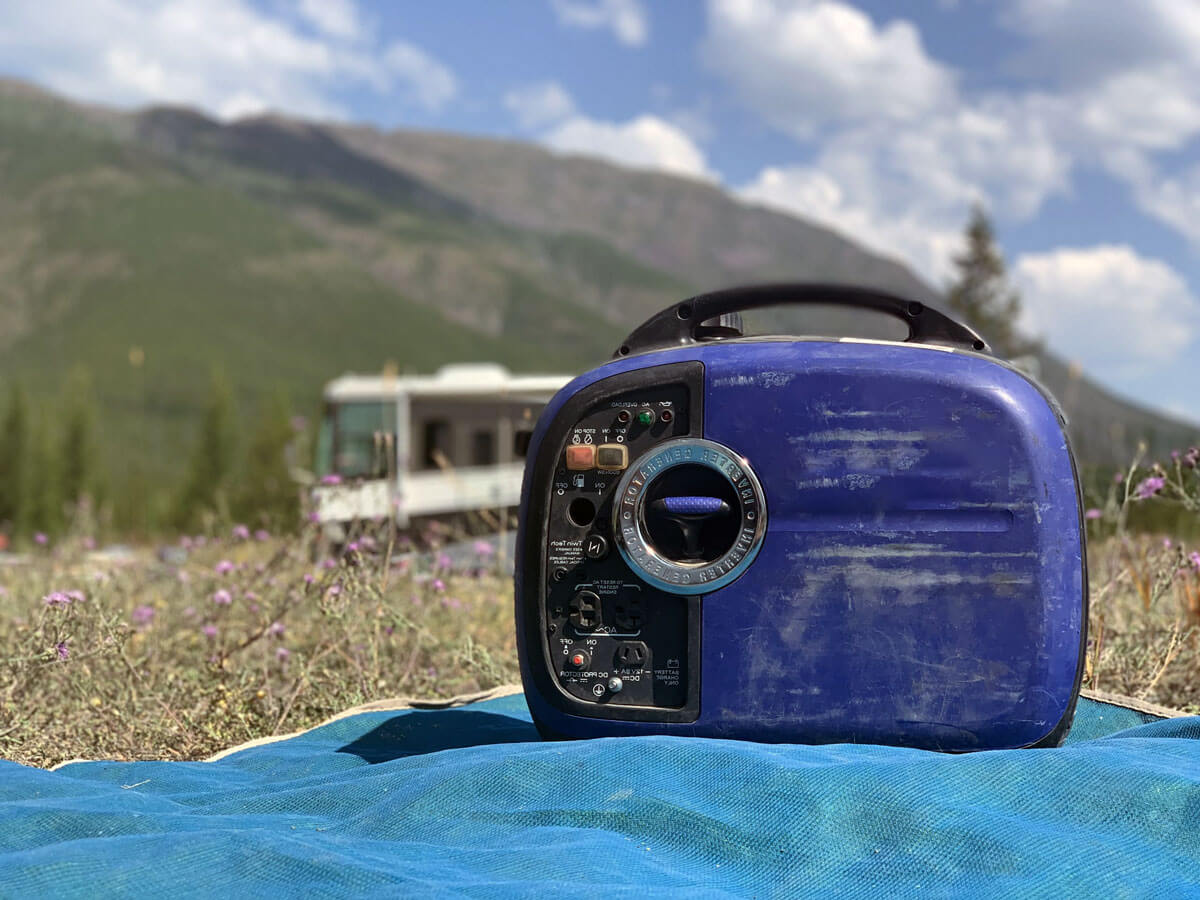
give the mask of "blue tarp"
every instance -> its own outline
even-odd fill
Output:
[[[1068,744],[1060,749],[949,755],[873,746],[794,746],[664,737],[540,743],[520,694],[450,710],[359,713],[286,740],[240,751],[215,762],[80,762],[50,772],[0,761],[0,895],[359,895],[597,897],[1172,896],[1200,895],[1200,718],[1164,719],[1084,699]]]

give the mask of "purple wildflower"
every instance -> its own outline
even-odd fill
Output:
[[[254,537],[256,541],[263,542],[267,541],[270,537],[269,532],[265,529],[259,528],[254,533]]]
[[[274,637],[281,637],[285,631],[285,627],[283,623],[275,620],[268,628],[268,634]]]
[[[449,570],[452,564],[452,560],[450,556],[444,553],[440,553],[437,558],[436,563],[436,568],[439,570]]]
[[[291,652],[288,648],[280,646],[276,650],[276,657],[280,662],[284,662],[291,656]]]
[[[212,601],[218,605],[229,606],[232,602],[232,597],[229,591],[224,589],[220,589],[212,594]]]
[[[250,530],[245,524],[236,524],[232,530],[232,535],[235,539],[242,540],[247,540],[250,536]]]
[[[384,630],[386,635],[391,636],[394,632],[394,626],[390,625],[385,626]]]
[[[436,592],[441,592],[445,591],[446,587],[445,582],[439,578],[435,578],[432,582],[432,589]]]
[[[259,595],[254,591],[248,589],[244,591],[244,599],[250,601],[254,601],[259,599]]]
[[[33,537],[36,544],[43,546],[47,544],[48,538],[46,534],[42,532],[36,532]]]
[[[82,591],[76,589],[65,591],[65,593],[69,599],[74,602],[83,602],[86,598]]]
[[[352,541],[346,545],[345,550],[346,555],[350,555],[357,554],[360,550],[360,544],[356,541]]]
[[[449,597],[443,599],[442,602],[443,607],[449,609],[463,609],[463,602],[457,598]]]
[[[55,649],[58,661],[66,661],[69,657],[69,649],[67,640],[62,640],[56,644]]]
[[[1124,481],[1124,474],[1118,471],[1114,475],[1114,483],[1119,484]]]
[[[182,548],[187,549],[191,549],[193,545],[193,539],[189,536],[185,535],[180,537],[179,544]]]
[[[311,573],[306,573],[303,578],[305,584],[309,585],[313,584],[315,580],[315,576]]]
[[[155,617],[156,612],[153,606],[143,604],[134,608],[131,618],[134,624],[140,628],[149,626]]]
[[[1165,485],[1165,478],[1157,476],[1151,476],[1142,480],[1135,489],[1135,498],[1139,500],[1149,499],[1159,493]]]
[[[218,634],[218,630],[216,626],[211,624],[206,624],[201,629],[202,634],[211,639],[215,639]]]
[[[55,591],[45,595],[42,599],[44,604],[48,606],[57,607],[65,607],[71,605],[72,599],[67,592]]]
[[[322,477],[320,484],[328,486],[335,486],[342,483],[342,479],[340,475],[334,474],[329,474]]]
[[[1085,518],[1088,520],[1096,520],[1102,518],[1103,514],[1101,510],[1096,508],[1090,508],[1085,513]]]
[[[183,615],[188,618],[192,618],[196,615],[196,611],[194,606],[188,605],[183,611]]]
[[[477,555],[484,558],[488,558],[492,556],[495,551],[493,545],[486,541],[476,541],[474,545],[474,550]]]
[[[328,588],[326,592],[326,597],[333,597],[338,596],[341,592],[341,585],[336,583]]]
[[[231,561],[227,559],[222,559],[214,567],[216,574],[221,575],[226,575],[232,572],[236,569],[236,565]]]
[[[338,564],[336,559],[331,558],[327,558],[321,562],[322,568],[328,570],[336,568]]]
[[[1189,560],[1199,573],[1200,571],[1200,551],[1196,552],[1192,552],[1188,557]]]

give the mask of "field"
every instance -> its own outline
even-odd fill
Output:
[[[470,572],[449,573],[449,558],[423,553],[424,565],[415,569],[401,542],[389,548],[363,539],[339,556],[313,560],[312,547],[304,538],[279,539],[239,530],[222,538],[187,538],[157,554],[146,550],[105,562],[88,553],[86,540],[72,539],[38,552],[29,563],[0,571],[0,757],[43,766],[80,757],[196,759],[248,739],[305,728],[349,706],[389,695],[450,696],[517,680],[510,580],[500,575],[507,563],[481,542]]]
[[[74,758],[200,759],[242,741],[306,728],[352,705],[393,696],[448,697],[518,680],[508,562],[480,542],[465,571],[438,550],[439,532],[425,534],[429,552],[411,554],[404,542],[354,541],[337,557],[315,555],[314,535],[279,538],[238,527],[223,535],[185,538],[167,547],[106,557],[91,552],[87,537],[75,536],[36,550],[26,563],[0,568],[0,757],[43,767]],[[1108,525],[1093,513],[1091,629],[1085,685],[1200,714],[1200,556],[1171,539],[1147,536],[1118,538],[1101,533]]]

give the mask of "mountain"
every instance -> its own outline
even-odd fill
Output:
[[[709,183],[618,167],[514,142],[259,117],[223,124],[192,110],[162,106],[131,113],[73,103],[24,83],[0,80],[0,376],[19,379],[47,406],[72,366],[90,370],[101,409],[102,445],[117,488],[133,480],[163,487],[178,481],[215,364],[235,384],[247,423],[260,398],[282,386],[301,409],[316,410],[323,382],[344,371],[378,371],[387,363],[418,372],[455,360],[490,359],[520,370],[580,371],[605,359],[629,329],[654,311],[686,295],[736,283],[789,279],[867,283],[935,303],[939,293],[898,262],[869,252],[846,237],[803,220],[742,203]],[[1141,435],[1161,451],[1195,439],[1194,429],[1111,395],[1049,356],[1042,361],[1043,377],[1064,400],[1083,456],[1097,462],[1124,461]],[[754,326],[894,337],[893,324],[842,314],[801,317],[762,315]]]

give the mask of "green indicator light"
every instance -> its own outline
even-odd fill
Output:
[[[643,410],[638,413],[637,418],[638,423],[644,426],[648,426],[654,422],[655,417],[653,412],[649,410]]]

